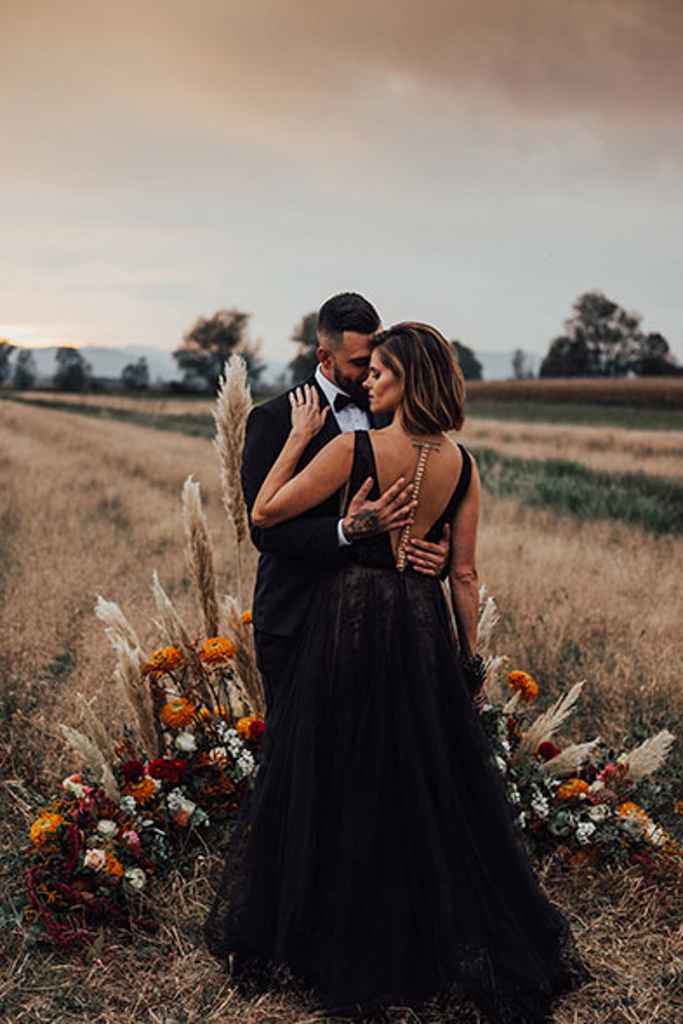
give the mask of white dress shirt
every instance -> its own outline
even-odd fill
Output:
[[[341,432],[351,432],[357,430],[370,430],[370,421],[367,412],[356,405],[349,405],[337,412],[334,407],[335,397],[339,394],[346,395],[346,393],[335,384],[326,378],[322,372],[319,364],[315,372],[315,380],[323,392],[331,408],[331,413],[335,418]],[[348,546],[351,542],[345,537],[342,527],[342,518],[338,523],[338,538],[340,546]]]

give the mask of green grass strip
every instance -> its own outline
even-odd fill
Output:
[[[512,497],[529,506],[540,506],[585,520],[609,519],[640,527],[654,534],[683,534],[683,482],[641,473],[613,473],[594,470],[574,461],[559,459],[538,460],[500,454],[493,449],[473,447],[484,488],[495,496]]]
[[[574,461],[558,459],[531,459],[501,454],[490,448],[471,446],[476,456],[484,489],[496,496],[515,498],[525,505],[548,508],[559,514],[568,514],[584,520],[611,519],[661,535],[683,533],[683,482],[641,473],[613,473],[594,470]],[[101,418],[110,418],[157,429],[210,438],[215,435],[215,425],[211,414],[161,414],[50,400],[28,399],[12,396],[12,400],[42,407]]]
[[[467,402],[466,417],[474,419],[482,418],[529,423],[537,423],[616,427],[641,430],[683,430],[683,411],[675,409],[654,409],[641,407],[609,405],[600,403],[586,404],[555,401],[532,401],[476,398],[470,397]]]

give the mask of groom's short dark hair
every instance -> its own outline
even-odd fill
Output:
[[[350,292],[345,292],[336,295],[327,300],[321,307],[318,314],[317,328],[318,332],[326,335],[336,344],[341,343],[343,331],[350,331],[362,334],[373,334],[380,326],[380,318],[374,306],[358,293]]]

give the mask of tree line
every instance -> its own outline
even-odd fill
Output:
[[[642,331],[642,315],[625,310],[596,289],[580,295],[574,303],[563,333],[552,340],[539,368],[539,377],[616,377],[628,375],[679,375],[683,372],[671,352],[667,340],[659,333]],[[257,392],[261,387],[261,376],[266,367],[260,356],[261,343],[252,339],[248,328],[250,315],[234,307],[219,310],[209,317],[199,317],[184,335],[173,356],[183,375],[182,381],[169,383],[173,391],[216,391],[225,361],[233,353],[240,353],[245,360],[251,385]],[[297,349],[276,385],[283,387],[303,381],[316,367],[317,313],[309,312],[302,317],[290,336]],[[53,386],[61,390],[82,391],[98,386],[91,366],[77,348],[64,346],[57,349]],[[30,349],[19,349],[13,369],[9,359],[16,346],[7,340],[0,340],[0,384],[9,383],[16,388],[29,388],[35,385],[37,374],[35,359]],[[123,367],[119,384],[124,390],[141,391],[151,387],[147,360],[143,357]],[[481,363],[472,349],[455,338],[453,346],[466,380],[480,380],[483,376]],[[534,376],[533,357],[522,349],[515,349],[511,361],[511,376],[525,378]]]

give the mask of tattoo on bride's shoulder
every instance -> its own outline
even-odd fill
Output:
[[[378,512],[370,510],[355,513],[351,515],[349,524],[344,526],[344,532],[349,540],[354,540],[377,535],[380,531],[380,521]]]

